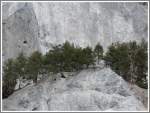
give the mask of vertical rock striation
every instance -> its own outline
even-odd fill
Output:
[[[81,3],[77,2],[65,2],[67,3],[60,2],[54,3],[56,2],[39,2],[33,3],[3,3],[3,52],[4,58],[13,57],[17,55],[20,51],[24,51],[28,54],[35,50],[40,50],[43,54],[50,49],[52,44],[62,43],[67,40],[83,47],[88,46],[86,45],[93,46],[99,41],[105,49],[113,42],[119,41],[123,42],[131,40],[135,40],[139,41],[143,38],[147,40],[147,18],[148,8],[147,4],[131,2],[129,3],[102,3],[104,2],[96,3],[91,3],[85,2]]]
[[[7,17],[6,18],[5,11],[6,10],[11,9],[11,4],[10,7],[7,7],[7,4],[3,6],[3,23],[2,21],[3,27],[3,32],[2,30],[3,35],[2,39],[3,43],[3,60],[10,58],[15,57],[20,53],[22,52],[26,54],[24,55],[28,55],[32,52],[36,50],[38,50],[39,46],[38,35],[38,22],[36,18],[36,16],[33,9],[31,4],[24,3],[23,7],[22,7],[18,9]],[[6,13],[7,15],[7,12]]]

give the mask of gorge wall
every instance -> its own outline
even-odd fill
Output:
[[[21,52],[23,52],[27,55],[36,50],[38,50],[44,53],[50,49],[53,44],[57,44],[65,42],[67,40],[83,47],[88,45],[93,47],[99,41],[105,49],[113,42],[119,41],[124,42],[131,40],[135,40],[139,41],[143,38],[147,40],[147,34],[148,28],[147,23],[148,19],[147,18],[148,8],[147,4],[141,3],[115,3],[89,2],[33,2],[35,3],[29,2],[23,2],[19,3],[11,2],[3,2],[2,7],[2,27],[3,33],[2,37],[3,47],[3,60],[10,58],[15,57]]]

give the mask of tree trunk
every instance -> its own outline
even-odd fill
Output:
[[[20,76],[19,78],[19,89],[21,89],[20,85],[21,83]]]

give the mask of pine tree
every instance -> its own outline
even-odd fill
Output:
[[[99,60],[103,58],[103,48],[100,44],[99,42],[95,47],[94,52],[98,60],[98,64],[99,64]]]
[[[67,71],[73,71],[73,64],[72,60],[74,53],[74,51],[75,49],[73,45],[71,45],[67,40],[63,45],[62,49],[63,47],[64,64],[64,70]]]
[[[74,54],[72,58],[73,68],[78,71],[79,70],[83,68],[85,58],[84,57],[83,50],[81,48],[77,47],[74,51]]]
[[[128,48],[129,53],[128,56],[130,60],[130,66],[129,71],[130,77],[130,81],[132,84],[135,83],[137,77],[136,73],[137,69],[136,66],[135,62],[136,64],[135,59],[137,54],[138,46],[136,42],[134,41],[132,42],[130,42]]]
[[[128,77],[129,76],[126,76],[128,72],[129,68],[129,63],[128,52],[128,48],[126,44],[124,42],[123,44],[115,43],[116,44],[112,44],[109,48],[104,58],[106,63],[106,64],[110,65],[111,68],[120,75],[123,76],[127,81]]]
[[[25,57],[23,53],[20,53],[18,57],[15,59],[14,66],[14,72],[15,72],[18,79],[20,80],[21,78],[25,78],[26,74],[26,68],[25,70],[27,62],[27,58]],[[20,90],[20,86],[19,84],[19,88]]]
[[[95,60],[94,62],[94,57],[92,49],[93,48],[87,47],[83,49],[83,53],[84,59],[83,61],[87,68],[90,66],[88,65],[94,64]]]
[[[33,82],[37,83],[37,79],[38,75],[42,72],[42,54],[40,52],[36,51],[35,52],[34,51],[28,59],[27,70],[26,70],[28,74],[27,79],[32,79],[33,81]]]
[[[145,88],[147,88],[147,44],[144,40],[139,44],[138,44],[134,41],[127,43],[116,43],[111,45],[108,50],[104,58],[106,63],[106,64],[110,65],[110,66],[114,71],[120,75],[126,80],[133,84],[135,84],[135,83],[139,86]]]
[[[135,57],[135,65],[137,66],[136,68],[137,70],[136,71],[137,79],[136,77],[136,82],[139,86],[143,88],[147,88],[148,86],[147,80],[148,82],[147,78],[148,74],[147,75],[148,65],[148,58],[147,54],[148,56],[147,49],[147,42],[144,41],[146,40],[142,40],[142,41],[139,46],[137,50],[137,53]]]
[[[2,86],[3,84],[2,89],[2,97],[5,98],[6,98],[14,92],[15,84],[16,86],[16,81],[17,77],[15,72],[14,71],[14,60],[12,59],[8,59],[4,64],[3,69],[3,73],[2,80],[3,78]]]

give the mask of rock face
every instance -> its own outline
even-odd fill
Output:
[[[10,12],[7,12],[7,6],[10,4],[6,4],[4,5],[3,6],[4,11],[3,14],[3,23],[2,21],[3,27],[3,60],[14,57],[18,56],[19,53],[23,52],[27,55],[32,52],[38,49],[39,44],[38,41],[38,25],[37,20],[32,7],[29,6],[31,5],[25,4],[20,8],[16,11],[11,14],[8,15],[10,16],[5,15],[5,10],[6,12],[6,14]],[[9,10],[11,10],[10,8]]]
[[[34,3],[28,2],[17,3],[13,2],[3,2],[2,7],[2,42],[3,40],[2,49],[3,61],[9,58],[16,57],[21,51],[27,55],[28,55],[37,49],[43,53],[48,51],[53,44],[59,44],[68,40],[76,45],[84,47],[88,45],[93,46],[99,41],[105,49],[113,42],[119,41],[124,42],[132,40],[140,41],[143,37],[147,41],[147,26],[148,8],[147,4],[139,3],[105,3],[71,2],[35,2]],[[141,97],[139,101],[135,95],[138,92],[134,93],[126,82],[109,68],[105,68],[100,70],[87,69],[75,74],[75,76],[68,76],[71,75],[67,73],[59,74],[56,78],[50,77],[45,80],[40,80],[37,85],[27,86],[24,88],[15,92],[9,97],[3,100],[3,110],[11,110],[34,111],[38,110],[51,111],[55,110],[60,111],[60,110],[69,111],[80,111],[84,110],[91,111],[135,111],[146,110],[141,102]]]
[[[25,52],[28,56],[32,51],[39,50],[44,53],[50,49],[52,44],[62,43],[67,40],[83,47],[88,45],[93,46],[99,41],[103,46],[106,49],[112,42],[121,41],[137,40],[138,42],[142,38],[147,39],[147,18],[148,8],[147,4],[139,3],[91,3],[85,2],[81,3],[77,2],[65,2],[67,3],[60,2],[54,3],[56,2],[49,2],[45,3],[39,2],[33,3],[29,2],[23,3],[19,3],[11,2],[7,3],[3,2],[2,11],[3,9],[3,17],[2,21],[3,25],[3,60],[13,57],[17,56],[19,52]]]
[[[83,111],[81,110],[88,111],[136,111],[145,110],[145,109],[142,103],[135,97],[133,92],[130,89],[129,85],[119,76],[115,73],[109,68],[105,68],[103,69],[95,69],[97,70],[90,69],[84,70],[72,76],[66,78],[62,78],[56,79],[56,81],[52,80],[53,77],[49,77],[49,79],[44,79],[46,80],[41,81],[36,85],[26,87],[14,93],[9,97],[8,98],[3,100],[3,110],[10,111],[8,110],[34,111],[39,110],[48,111]]]

